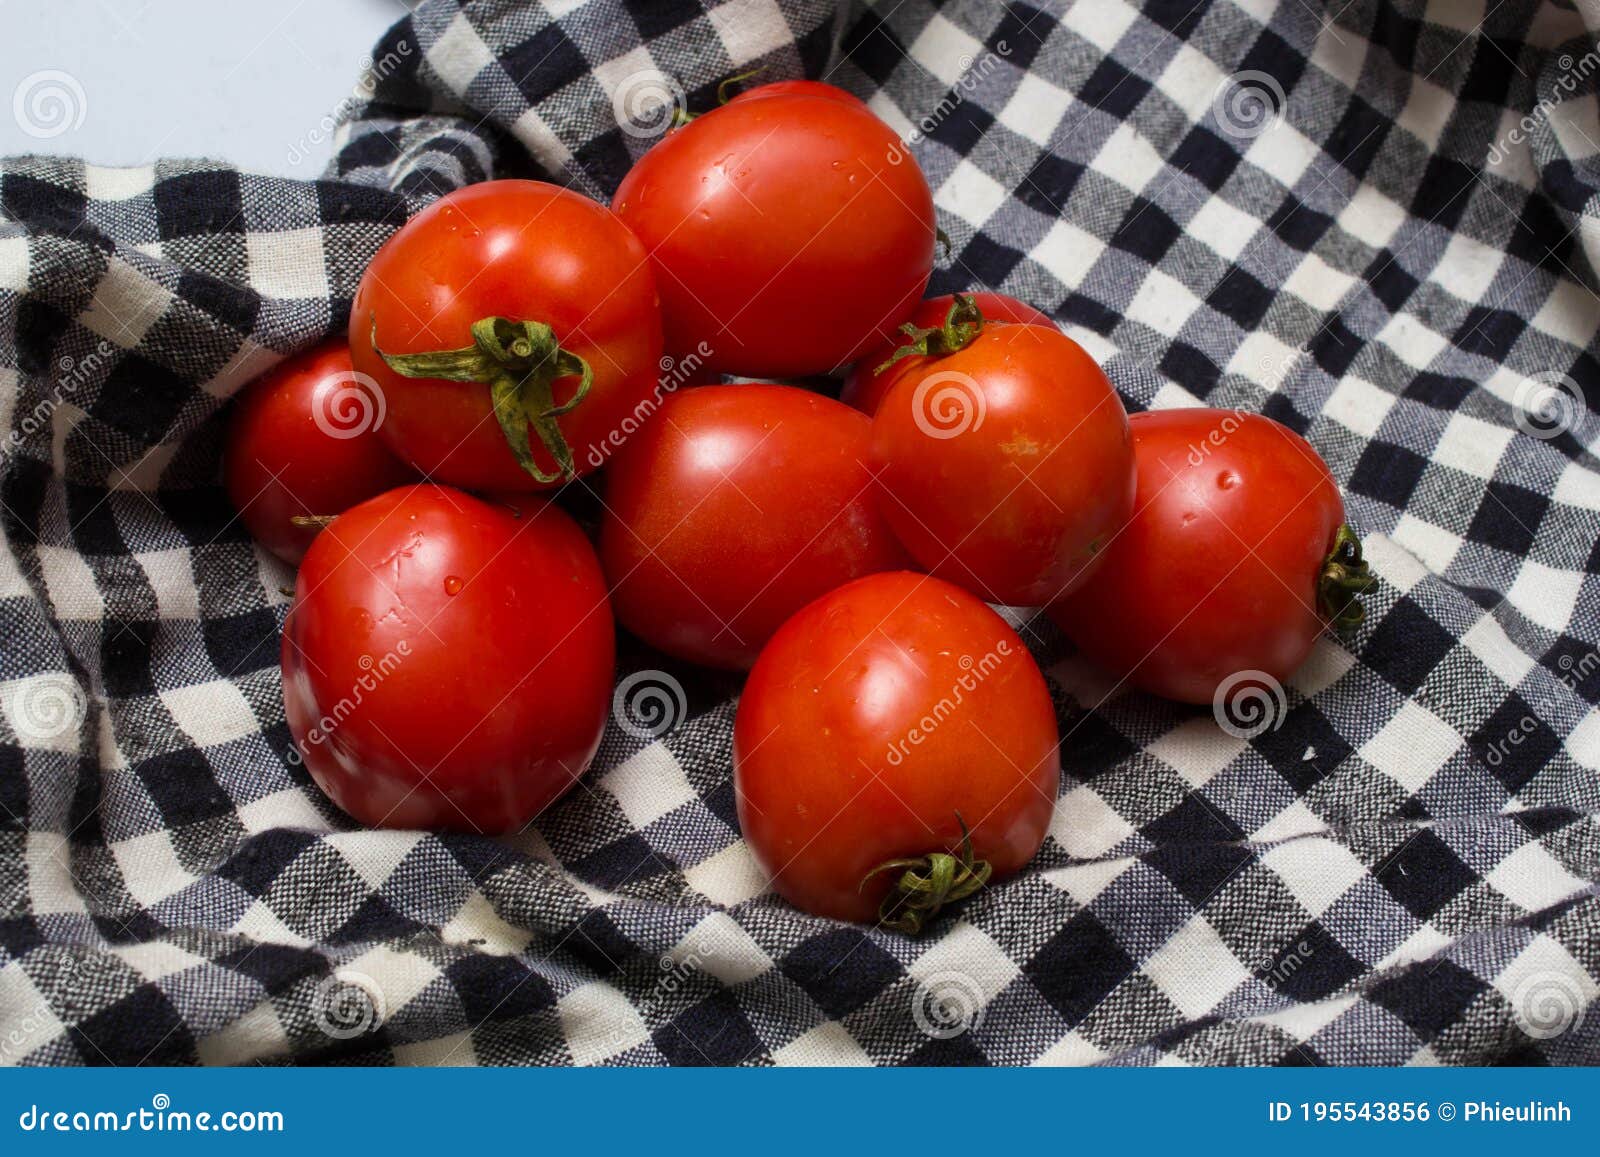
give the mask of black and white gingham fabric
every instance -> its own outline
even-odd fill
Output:
[[[552,0],[421,5],[376,48],[376,90],[344,130],[334,171],[317,183],[264,178],[205,161],[114,171],[59,159],[12,158],[0,174],[0,415],[4,420],[0,586],[0,1061],[26,1064],[341,1061],[368,1063],[1567,1063],[1600,1061],[1600,433],[1597,29],[1570,3],[1001,0]],[[616,723],[584,784],[516,840],[357,830],[324,801],[292,757],[276,662],[288,572],[250,545],[217,484],[219,434],[230,395],[277,359],[340,329],[363,264],[410,211],[465,181],[541,174],[604,197],[649,139],[618,126],[616,94],[643,74],[707,108],[719,79],[761,64],[767,77],[822,76],[862,96],[912,144],[954,245],[932,291],[991,286],[1047,309],[1104,364],[1131,408],[1205,404],[1264,412],[1304,433],[1333,467],[1382,584],[1353,640],[1325,639],[1291,685],[1277,729],[1237,739],[1203,712],[1108,689],[1042,616],[1023,624],[1060,704],[1064,773],[1055,826],[1030,870],[977,896],[919,940],[806,917],[771,895],[738,834],[729,769],[736,680],[710,678],[624,643],[626,688],[682,686],[685,708],[658,738]]]

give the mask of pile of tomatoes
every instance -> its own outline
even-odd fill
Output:
[[[1302,438],[1263,417],[1196,409],[1128,416],[1100,367],[1039,310],[992,292],[923,300],[939,241],[929,186],[888,128],[852,95],[809,81],[753,88],[670,132],[627,175],[609,208],[559,186],[493,180],[446,196],[405,224],[372,259],[353,302],[347,337],[278,365],[239,400],[226,446],[226,487],[255,539],[299,570],[281,647],[286,718],[311,777],[337,805],[363,824],[497,833],[518,830],[577,781],[595,756],[613,699],[615,623],[679,661],[749,672],[736,717],[733,759],[740,827],[779,892],[810,912],[915,932],[941,908],[1028,863],[1051,825],[1061,746],[1047,683],[1019,637],[987,603],[1045,608],[1118,681],[1201,704],[1240,669],[1286,679],[1326,625],[1353,622],[1367,577],[1331,475]],[[599,526],[583,528],[560,505],[563,486],[599,494]],[[850,369],[841,398],[770,381]]]

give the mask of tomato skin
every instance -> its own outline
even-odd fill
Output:
[[[1186,702],[1209,705],[1220,684],[1232,674],[1253,669],[1284,682],[1304,660],[1326,624],[1318,607],[1317,579],[1344,518],[1343,504],[1331,473],[1312,447],[1295,432],[1264,416],[1211,409],[1179,409],[1137,414],[1131,419],[1138,481],[1135,511],[1123,532],[1109,545],[1098,569],[1082,587],[1050,610],[1051,616],[1094,662],[1143,690]]]
[[[936,224],[927,182],[887,125],[848,94],[816,95],[814,82],[773,93],[757,87],[668,134],[635,164],[618,187],[612,206],[648,247],[657,269],[669,351],[682,352],[707,344],[709,369],[750,377],[795,377],[826,372],[852,361],[870,346],[886,340],[921,299],[933,266]]]
[[[840,396],[841,401],[869,415],[874,414],[891,387],[901,377],[928,364],[928,359],[913,355],[900,358],[880,373],[876,371],[908,340],[904,334],[899,335],[869,351],[858,360],[847,377]],[[964,295],[971,298],[986,321],[1054,326],[1053,319],[1034,307],[1009,296],[986,290]],[[954,294],[924,299],[908,321],[919,328],[937,328],[945,322],[954,303]]]
[[[351,308],[350,343],[355,366],[378,382],[388,405],[382,435],[397,454],[438,481],[473,489],[546,489],[518,464],[493,416],[488,386],[479,383],[405,378],[389,368],[373,347],[374,323],[378,348],[390,355],[471,347],[471,323],[492,316],[547,323],[565,348],[588,360],[594,375],[590,394],[558,423],[572,449],[578,474],[593,470],[591,451],[655,390],[663,348],[655,280],[641,243],[608,209],[576,193],[537,181],[501,180],[471,185],[443,197],[411,219],[378,251],[363,277]],[[579,380],[572,376],[556,382],[555,401],[562,405],[575,393]],[[555,472],[556,462],[535,437],[532,451],[542,471]]]
[[[887,860],[961,848],[961,820],[970,827],[974,858],[991,862],[996,879],[1019,870],[1034,856],[1048,829],[1059,785],[1058,733],[1053,705],[1044,679],[1020,639],[997,615],[967,592],[927,576],[895,571],[863,578],[816,600],[787,622],[766,647],[748,679],[737,710],[733,745],[737,817],[753,853],[782,896],[809,913],[843,920],[872,921],[891,883],[883,876],[861,887],[866,874]],[[909,736],[935,710],[943,716],[914,743]]]
[[[1105,375],[1081,347],[1052,326],[988,324],[970,344],[896,380],[873,419],[873,457],[885,516],[908,551],[931,572],[997,603],[1026,606],[1047,604],[1083,580],[1131,510],[1134,483],[1132,450],[1126,413]]]
[[[830,99],[857,106],[866,107],[860,99],[846,90],[824,82],[800,79],[773,82],[757,86],[739,93],[728,102],[749,100],[781,95],[796,95]]]
[[[336,515],[363,500],[416,479],[414,472],[389,451],[371,424],[379,415],[375,400],[354,374],[346,341],[336,337],[284,360],[248,386],[235,401],[227,432],[223,458],[224,486],[244,525],[255,540],[289,564],[298,564],[318,532],[316,527],[297,527],[290,521],[294,516]]]
[[[303,562],[282,642],[284,701],[291,732],[315,782],[340,808],[365,825],[495,833],[518,830],[577,781],[598,748],[610,705],[614,667],[613,627],[598,563],[577,525],[553,504],[527,509],[521,518],[451,488],[423,484],[387,492],[354,508],[323,530]]]
[[[716,667],[744,669],[754,663],[761,647],[791,614],[827,591],[868,573],[911,565],[872,500],[869,464],[870,424],[862,415],[826,397],[795,387],[765,384],[705,385],[669,396],[658,415],[617,452],[607,473],[606,509],[601,526],[600,555],[619,621],[650,644],[679,658]]]

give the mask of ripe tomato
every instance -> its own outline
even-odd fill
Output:
[[[282,642],[284,702],[291,732],[314,780],[336,804],[364,825],[499,833],[519,829],[576,781],[598,748],[610,703],[614,668],[613,626],[597,561],[580,529],[553,504],[526,508],[520,516],[447,487],[420,485],[387,492],[348,511],[316,538],[301,567]]]
[[[338,514],[365,499],[415,479],[415,474],[386,448],[376,430],[384,415],[377,397],[353,370],[346,341],[334,338],[281,362],[248,387],[235,402],[226,437],[223,461],[224,486],[250,535],[282,560],[297,565],[319,530],[314,526],[296,526],[291,518]]]
[[[662,348],[655,280],[640,242],[604,207],[572,191],[536,181],[502,180],[472,185],[443,197],[408,222],[376,254],[358,286],[351,313],[350,340],[355,367],[378,381],[389,411],[381,432],[396,453],[436,480],[475,489],[536,489],[549,487],[594,468],[590,449],[603,442],[655,389]]]
[[[617,453],[607,473],[606,509],[601,526],[600,555],[619,621],[650,644],[680,658],[717,667],[748,668],[780,624],[812,599],[864,574],[911,564],[875,507],[868,464],[870,423],[864,416],[826,397],[795,387],[762,384],[706,385],[670,396],[654,419]]]
[[[893,384],[873,419],[873,458],[886,518],[912,555],[935,574],[973,590],[991,602],[1043,606],[1080,583],[1129,514],[1133,495],[1133,465],[1126,413],[1104,374],[1082,348],[1053,326],[980,323],[981,329],[939,338],[949,353],[929,359]]]
[[[1250,670],[1283,682],[1302,663],[1325,624],[1354,625],[1362,616],[1357,594],[1372,584],[1357,539],[1346,525],[1340,493],[1326,465],[1303,437],[1260,415],[1210,409],[1180,409],[1140,414],[1131,419],[1137,469],[1137,501],[1131,520],[1105,551],[1099,568],[1077,591],[1051,609],[1052,616],[1087,655],[1111,673],[1151,692],[1187,702],[1209,703],[1228,677]]]
[[[824,372],[849,363],[871,345],[886,340],[922,297],[933,265],[936,227],[932,198],[925,180],[888,127],[849,94],[819,95],[826,85],[791,83],[752,89],[663,137],[625,176],[612,202],[616,212],[643,240],[656,267],[669,349],[680,352],[707,343],[711,369],[752,377],[791,377]]]
[[[899,347],[907,342],[904,334],[897,334],[892,340],[870,350],[859,359],[846,379],[839,399],[869,415],[874,414],[889,390],[900,377],[926,364],[926,358],[919,356],[902,357],[888,365]],[[1054,326],[1052,319],[1034,307],[1003,294],[982,291],[967,295],[987,322],[1003,322]],[[926,299],[919,305],[907,323],[918,330],[944,326],[956,302],[953,294]]]
[[[931,577],[893,572],[864,577],[813,602],[788,621],[765,648],[749,677],[737,710],[733,751],[737,814],[744,837],[781,895],[812,914],[854,921],[881,920],[889,926],[915,933],[940,905],[1021,868],[1037,851],[1049,826],[1059,782],[1058,735],[1054,710],[1044,679],[1019,638],[994,612],[966,592]],[[901,885],[921,878],[927,890],[914,894]]]

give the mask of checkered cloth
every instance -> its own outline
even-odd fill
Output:
[[[5,423],[0,614],[0,1060],[29,1063],[328,1061],[371,1063],[1443,1063],[1600,1062],[1600,463],[1596,463],[1600,240],[1596,30],[1566,5],[1517,3],[1159,3],[887,0],[873,8],[831,0],[426,2],[377,46],[371,94],[342,128],[334,171],[318,182],[265,178],[206,161],[113,171],[59,159],[8,159],[0,177],[0,405]],[[1333,467],[1382,583],[1355,638],[1320,642],[1265,732],[1238,739],[1207,713],[1109,689],[1041,615],[1021,620],[1059,703],[1064,775],[1054,826],[1030,870],[969,900],[919,940],[805,916],[771,894],[737,830],[729,769],[736,680],[699,673],[623,641],[621,708],[584,783],[515,840],[357,830],[322,798],[292,755],[276,660],[290,573],[250,544],[217,485],[219,434],[231,394],[277,359],[339,330],[366,260],[407,215],[446,189],[496,176],[542,174],[604,197],[648,140],[613,98],[643,77],[708,108],[718,80],[759,63],[768,77],[822,76],[859,94],[913,144],[954,247],[932,291],[991,286],[1047,309],[1103,363],[1131,409],[1204,403],[1264,412],[1304,433]],[[653,686],[666,719],[634,699]]]

